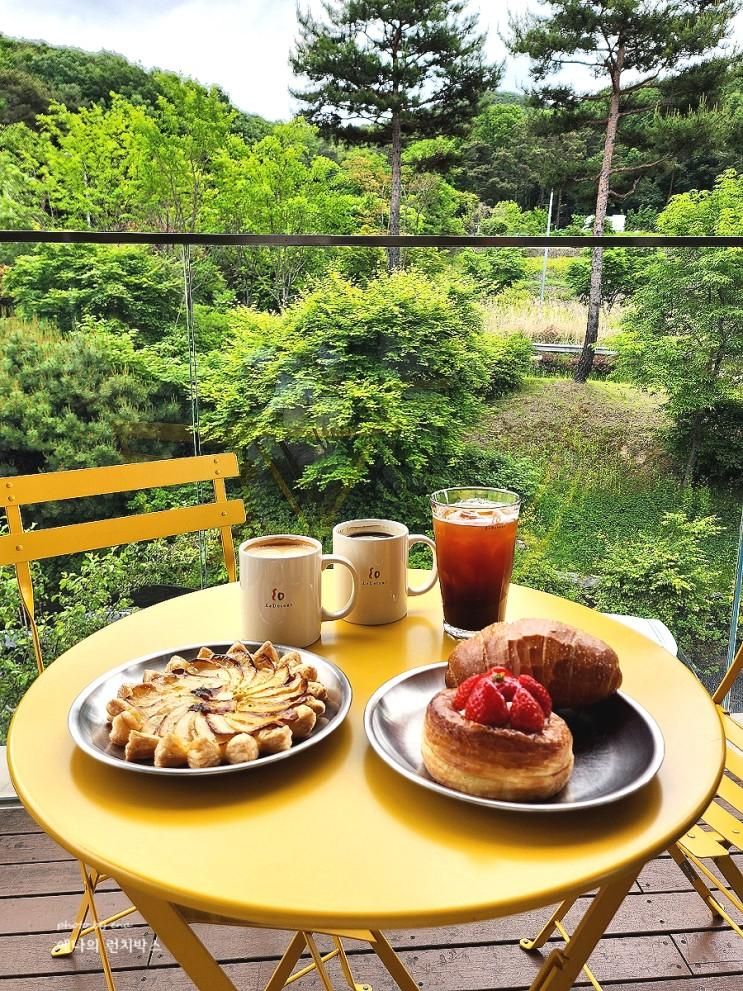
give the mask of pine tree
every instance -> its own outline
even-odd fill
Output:
[[[605,124],[602,162],[598,175],[593,227],[594,236],[603,235],[613,175],[630,171],[638,166],[614,167],[614,155],[621,118],[636,111],[634,101],[664,73],[715,49],[724,39],[732,18],[741,6],[740,0],[555,0],[546,0],[549,12],[510,18],[512,34],[509,45],[513,54],[526,54],[533,60],[532,75],[538,84],[541,100],[554,108],[573,109],[586,101],[607,101],[608,109]],[[603,256],[601,248],[593,248],[587,323],[583,349],[575,375],[576,381],[586,381],[592,368],[600,314]],[[580,94],[569,84],[551,85],[545,81],[553,74],[576,66],[586,67],[601,84],[597,93]],[[640,170],[657,163],[640,163]]]
[[[458,134],[476,113],[481,95],[497,82],[497,70],[486,65],[483,52],[484,36],[477,33],[477,17],[465,12],[468,0],[323,0],[325,20],[315,18],[310,11],[298,11],[300,35],[290,59],[294,72],[308,80],[308,87],[292,94],[306,104],[305,116],[320,127],[327,136],[391,147],[390,157],[392,178],[389,211],[389,234],[400,234],[401,158],[405,140],[432,136]],[[400,267],[400,248],[389,248],[389,268]]]

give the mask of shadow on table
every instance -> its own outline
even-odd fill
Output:
[[[71,773],[79,789],[95,804],[105,804],[107,794],[120,807],[129,805],[141,820],[152,816],[162,823],[162,817],[209,807],[222,813],[240,805],[242,814],[249,814],[251,804],[258,804],[270,797],[272,801],[280,800],[282,791],[295,797],[298,789],[311,789],[322,786],[322,782],[345,760],[352,741],[351,727],[345,722],[330,735],[315,746],[296,753],[287,759],[262,766],[257,762],[254,766],[227,774],[176,778],[135,772],[99,763],[76,748],[71,757]]]
[[[630,835],[637,836],[650,827],[660,814],[663,794],[661,783],[657,777],[638,793],[616,803],[592,810],[546,813],[511,812],[489,809],[440,795],[417,786],[389,768],[370,748],[365,756],[364,771],[369,786],[388,813],[430,842],[440,837],[442,843],[450,843],[453,831],[462,837],[462,853],[478,857],[480,853],[492,858],[493,843],[527,852],[530,846],[564,848],[593,844],[599,840],[604,847],[611,836],[624,843]]]

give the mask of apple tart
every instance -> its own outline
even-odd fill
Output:
[[[194,660],[188,661],[177,655],[171,658],[164,671],[146,671],[140,684],[125,684],[107,706],[111,743],[123,748],[126,761],[153,761],[155,766],[201,768],[252,761],[261,755],[288,750],[295,741],[308,737],[325,710],[326,689],[317,679],[317,671],[294,650],[280,657],[274,645],[267,641],[252,655],[242,643],[235,643],[225,654],[217,654],[203,646]]]

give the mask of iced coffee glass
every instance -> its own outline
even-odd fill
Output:
[[[520,497],[512,491],[483,487],[439,489],[431,498],[440,587],[442,592],[445,631],[454,638],[466,639],[490,623],[503,620],[512,568],[520,504]]]

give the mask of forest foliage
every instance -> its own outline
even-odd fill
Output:
[[[0,475],[190,454],[194,366],[186,328],[194,327],[204,448],[234,449],[244,470],[239,487],[249,509],[246,532],[302,530],[326,539],[331,524],[341,517],[376,514],[428,528],[428,491],[465,480],[516,488],[525,499],[524,548],[516,567],[521,580],[609,608],[662,615],[660,600],[674,589],[693,605],[685,616],[667,613],[702,666],[716,651],[728,601],[719,572],[706,558],[705,540],[719,525],[707,510],[673,518],[609,553],[592,594],[551,553],[544,523],[528,507],[550,483],[538,445],[507,452],[477,432],[506,396],[519,391],[534,367],[531,341],[521,333],[487,333],[484,313],[504,298],[535,300],[539,258],[514,248],[450,251],[406,247],[393,273],[382,250],[361,248],[235,247],[191,250],[113,245],[3,245],[0,259]],[[383,138],[332,141],[306,118],[274,124],[236,109],[219,89],[166,73],[148,72],[117,57],[0,38],[0,226],[5,228],[290,233],[385,233],[390,229],[391,163]],[[619,235],[604,256],[603,306],[622,323],[613,375],[662,396],[673,428],[666,440],[672,485],[736,485],[743,469],[743,268],[739,248],[694,253],[627,249]],[[518,95],[489,90],[455,134],[411,126],[400,159],[400,231],[419,234],[542,234],[550,191],[554,192],[555,245],[563,233],[583,233],[594,199],[601,99],[567,125],[554,110]],[[658,79],[642,93],[657,109],[628,118],[619,135],[616,162],[630,164],[652,151],[658,163],[627,188],[622,207],[632,231],[678,234],[743,233],[743,69],[723,60]],[[138,574],[187,584],[201,580],[192,543],[177,541],[155,552],[128,550],[37,569],[45,642],[53,654],[130,605]],[[6,716],[28,671],[29,648],[9,574],[1,575],[0,614],[5,630]],[[590,284],[590,259],[563,249],[555,263],[567,299],[585,301]],[[117,508],[165,507],[158,494]]]

